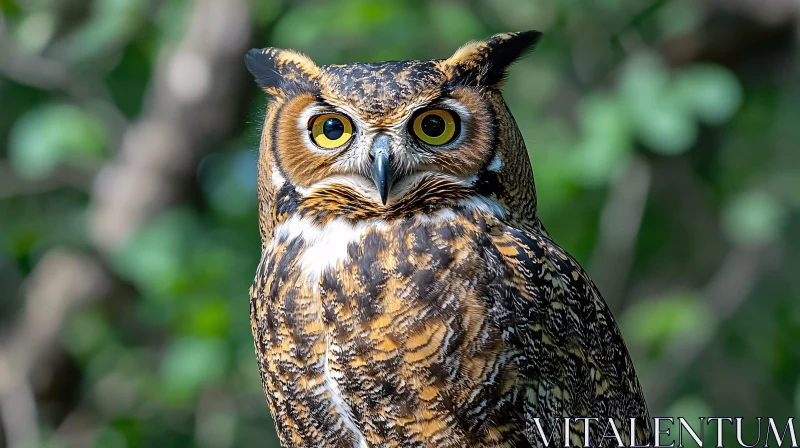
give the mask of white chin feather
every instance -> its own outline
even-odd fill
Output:
[[[351,189],[366,199],[377,204],[382,204],[380,196],[372,180],[366,177],[358,175],[336,175],[328,178],[309,187],[303,187],[295,186],[296,191],[302,196],[307,196],[315,192],[322,192],[335,186],[344,186]],[[440,173],[430,172],[418,172],[407,176],[401,179],[394,184],[387,200],[387,206],[399,201],[424,178],[432,176],[446,179],[451,182],[455,183],[468,187],[472,186],[477,179],[476,177],[464,178],[460,178]]]
[[[373,182],[369,179],[363,176],[355,175],[336,175],[319,182],[309,187],[303,187],[295,186],[296,191],[302,196],[307,196],[315,192],[322,192],[336,186],[343,186],[351,189],[363,197],[373,202],[380,203],[380,196]]]

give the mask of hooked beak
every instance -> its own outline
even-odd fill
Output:
[[[386,205],[389,192],[391,190],[393,178],[392,168],[390,164],[390,138],[384,134],[379,134],[373,141],[370,153],[372,164],[371,177],[381,197],[382,204]]]

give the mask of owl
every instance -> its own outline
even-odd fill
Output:
[[[508,66],[539,41],[539,31],[498,34],[486,40],[468,43],[446,59],[322,65],[297,52],[272,48],[250,50],[244,59],[257,84],[272,98],[267,107],[258,163],[258,197],[262,255],[251,291],[251,324],[264,391],[283,447],[380,447],[533,447],[547,444],[583,446],[585,436],[592,446],[619,445],[608,427],[613,422],[623,443],[647,443],[651,436],[647,407],[632,363],[614,319],[597,288],[575,259],[551,239],[538,217],[533,172],[522,136],[500,92]]]

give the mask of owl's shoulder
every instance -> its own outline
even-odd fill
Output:
[[[520,366],[520,383],[527,389],[525,409],[527,422],[536,417],[552,421],[564,415],[588,415],[601,417],[605,423],[609,417],[615,419],[618,427],[627,427],[631,418],[639,419],[635,442],[642,443],[650,439],[649,414],[633,364],[613,315],[595,284],[576,260],[541,230],[516,228],[512,225],[503,225],[502,230],[493,237],[493,245],[499,254],[495,257],[502,260],[503,283],[496,294],[513,302],[515,341],[523,350],[525,360]],[[529,440],[537,440],[538,435],[528,433]]]

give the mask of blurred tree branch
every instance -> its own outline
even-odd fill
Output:
[[[98,261],[87,255],[55,249],[45,255],[29,278],[25,289],[26,307],[16,326],[0,345],[0,412],[10,448],[25,446],[35,438],[37,424],[35,406],[28,377],[38,363],[51,355],[63,321],[67,314],[90,299],[100,297],[108,293],[110,285],[110,277]]]
[[[124,132],[119,153],[103,167],[96,180],[90,214],[92,239],[101,251],[107,252],[119,247],[145,223],[181,197],[199,159],[235,127],[239,119],[240,91],[246,84],[242,58],[250,38],[247,3],[243,0],[224,2],[205,0],[197,3],[184,39],[174,49],[162,55],[155,67],[155,75],[145,101],[146,109],[141,118]]]
[[[635,254],[635,250],[651,184],[651,166],[642,156],[634,156],[629,160],[628,165],[613,184],[602,212],[597,242],[590,263],[593,278],[603,292],[606,300],[612,310],[622,308],[625,289]]]

